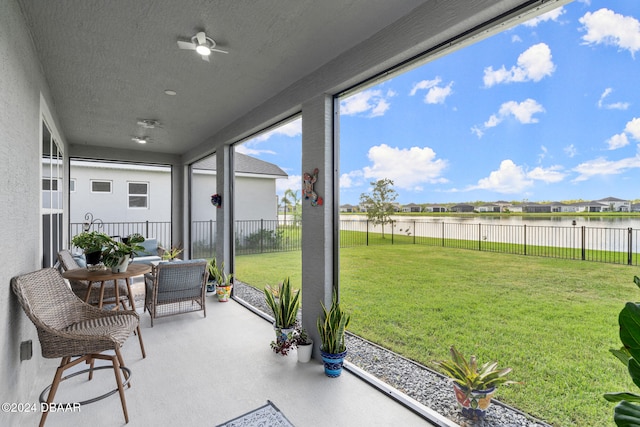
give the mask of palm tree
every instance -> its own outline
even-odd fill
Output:
[[[293,210],[294,224],[296,224],[300,219],[301,213],[301,209],[298,209],[299,207],[301,208],[301,201],[299,197],[298,190],[294,191],[291,189],[287,189],[284,194],[283,199],[284,204],[285,202],[285,212],[286,210],[286,206],[292,206]]]

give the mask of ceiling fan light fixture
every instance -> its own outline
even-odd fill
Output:
[[[204,56],[208,56],[211,54],[211,50],[209,46],[202,44],[201,44],[196,47],[196,52],[201,55]]]
[[[132,137],[132,139],[133,141],[141,144],[145,144],[149,141],[146,136],[142,136],[144,137]]]
[[[159,127],[160,123],[158,120],[150,119],[139,119],[137,122],[138,125],[145,129],[152,129],[158,127]]]

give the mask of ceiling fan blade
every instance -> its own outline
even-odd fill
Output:
[[[202,59],[205,60],[203,61],[210,62],[209,56],[204,56],[203,54]]]
[[[211,49],[212,52],[217,52],[221,53],[228,54],[228,51],[226,51],[218,49]]]
[[[180,41],[181,40],[177,41],[178,46],[180,49],[195,50],[196,48],[195,44],[191,43],[193,42]]]
[[[198,41],[198,45],[199,43],[201,45],[206,44],[206,36],[204,32],[198,32],[195,37]]]

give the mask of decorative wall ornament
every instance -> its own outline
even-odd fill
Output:
[[[311,199],[311,206],[318,206],[323,204],[323,200],[314,190],[314,185],[317,179],[319,173],[319,169],[315,168],[312,175],[306,172],[303,175],[303,184],[302,193],[305,199]]]
[[[98,218],[94,219],[93,214],[89,212],[85,214],[85,220],[83,223],[83,231],[87,232],[95,225],[98,230],[99,230],[104,227],[103,226],[103,222],[102,220]]]
[[[222,196],[218,194],[213,194],[211,197],[211,201],[212,205],[218,207],[216,208],[221,208],[222,202]]]

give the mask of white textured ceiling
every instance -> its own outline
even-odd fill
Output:
[[[69,143],[129,149],[141,149],[130,137],[147,135],[155,142],[148,148],[158,152],[180,154],[189,150],[279,92],[342,53],[368,38],[421,4],[423,0],[155,0],[18,0],[30,30],[49,85],[63,133]],[[200,30],[206,31],[228,55],[214,53],[209,64],[192,51],[178,50],[176,40],[190,37]],[[143,130],[136,123],[141,118],[160,120],[162,129]],[[166,96],[164,89],[176,90],[177,96]]]

